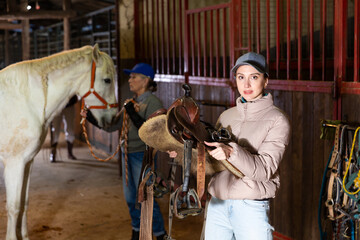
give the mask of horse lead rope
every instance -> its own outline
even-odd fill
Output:
[[[129,117],[127,113],[126,115],[126,110],[124,109],[123,121],[122,125],[121,134],[119,139],[119,143],[114,153],[110,156],[105,159],[104,159],[97,157],[93,151],[91,144],[89,141],[85,123],[86,118],[83,117],[81,123],[86,142],[88,146],[93,157],[98,160],[104,162],[111,160],[118,152],[120,149],[122,139],[124,139],[124,153],[125,169],[125,173],[126,185],[128,185],[128,158],[127,154],[128,140],[129,120]]]
[[[126,186],[128,186],[128,157],[127,153],[128,147],[128,139],[129,121],[129,115],[127,114],[125,108],[124,111],[123,120],[121,132],[119,143],[120,144],[123,137],[124,141],[124,156],[125,174]]]
[[[110,156],[105,159],[104,159],[97,157],[93,151],[92,147],[89,141],[87,132],[85,124],[86,121],[82,121],[82,125],[83,133],[85,137],[86,142],[88,146],[93,157],[98,160],[104,162],[111,160],[118,152],[120,148],[121,137],[119,140],[119,143],[114,153]]]

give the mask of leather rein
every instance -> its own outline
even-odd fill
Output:
[[[102,97],[98,94],[94,88],[95,79],[96,65],[95,61],[92,61],[91,79],[91,83],[89,91],[83,95],[82,99],[82,103],[81,110],[85,112],[89,109],[105,109],[116,108],[118,107],[118,103],[114,103],[110,104]],[[93,151],[92,147],[89,141],[87,132],[85,124],[86,120],[86,117],[82,116],[82,119],[80,123],[82,126],[84,136],[87,144],[93,157],[98,160],[103,162],[111,160],[115,155],[116,155],[120,148],[120,141],[114,153],[110,156],[104,159],[97,157]],[[92,94],[94,94],[98,100],[99,100],[104,104],[102,105],[93,105],[86,107],[85,106],[85,98]]]

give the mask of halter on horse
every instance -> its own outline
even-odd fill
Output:
[[[74,95],[83,96],[91,89],[96,92],[107,104],[116,102],[114,81],[115,77],[115,69],[112,59],[106,54],[100,51],[97,45],[93,47],[89,46],[59,53],[45,58],[21,62],[9,66],[0,72],[0,117],[0,125],[2,126],[0,142],[0,159],[4,164],[4,171],[8,217],[6,240],[14,240],[19,239],[28,240],[27,221],[28,194],[30,170],[35,156],[39,151],[44,140],[50,123],[54,117],[64,108],[70,97]],[[116,105],[108,104],[109,108],[101,109],[93,109],[92,112],[101,127],[111,122],[117,111]],[[99,105],[99,99],[92,93],[85,100],[85,105],[94,106]],[[91,71],[92,67],[94,72],[94,81],[91,85]]]

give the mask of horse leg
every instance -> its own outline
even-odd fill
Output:
[[[25,174],[26,165],[23,159],[19,158],[14,158],[12,159],[8,159],[4,165],[4,172],[6,191],[6,204],[8,215],[7,229],[6,240],[28,240],[26,222],[22,223],[24,211],[27,204],[27,187],[29,180],[29,174]],[[25,217],[26,220],[26,214]]]
[[[33,158],[32,160],[28,162],[25,166],[24,173],[24,179],[23,183],[24,195],[23,197],[24,201],[24,209],[22,214],[21,231],[22,238],[23,240],[27,240],[29,239],[28,235],[27,226],[27,219],[28,201],[28,197],[30,181],[30,174],[33,163]]]

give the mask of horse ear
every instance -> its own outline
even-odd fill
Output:
[[[96,63],[100,57],[100,52],[98,44],[96,43],[93,48],[93,58],[95,61]]]

